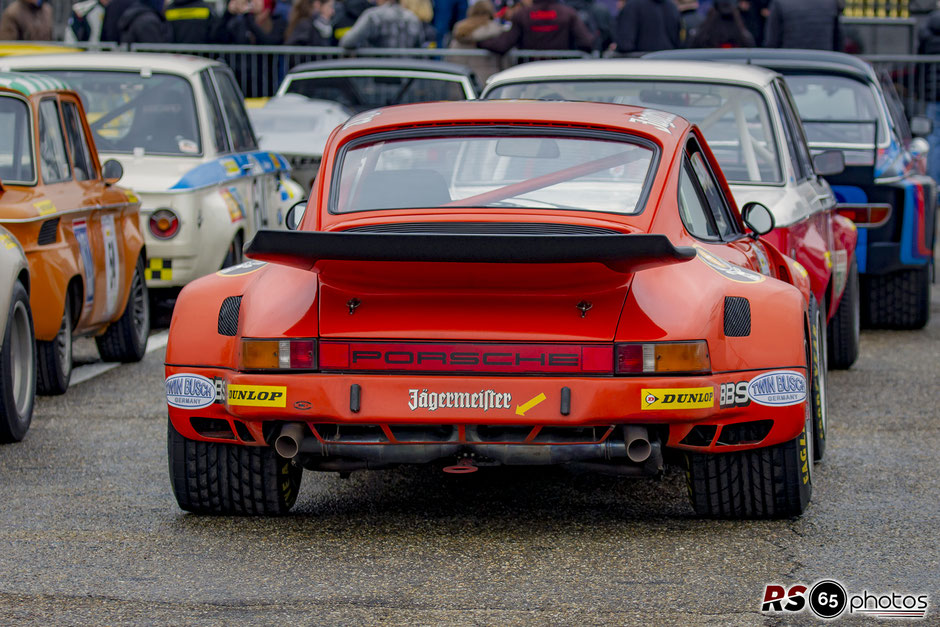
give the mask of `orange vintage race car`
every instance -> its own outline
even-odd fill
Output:
[[[0,221],[21,243],[29,263],[31,279],[30,301],[35,325],[38,391],[49,395],[66,392],[72,369],[72,336],[95,335],[100,355],[105,361],[138,361],[144,355],[149,329],[149,305],[143,276],[145,256],[138,220],[139,202],[132,192],[115,186],[122,173],[120,164],[110,161],[100,165],[79,97],[58,80],[25,74],[0,73],[0,114],[7,123],[7,139],[0,144]]]
[[[345,472],[407,464],[444,464],[449,472],[472,472],[484,466],[566,464],[629,476],[656,475],[669,463],[686,468],[693,508],[703,516],[776,517],[800,515],[812,495],[812,398],[820,393],[812,325],[817,323],[805,269],[759,238],[774,227],[768,208],[752,202],[740,213],[702,133],[680,117],[658,111],[610,104],[496,101],[408,105],[363,112],[335,131],[328,142],[320,175],[297,231],[260,231],[245,250],[249,261],[187,285],[175,307],[166,359],[169,470],[178,505],[193,512],[275,514],[286,512],[295,501],[303,469]]]

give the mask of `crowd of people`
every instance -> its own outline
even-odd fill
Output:
[[[93,42],[319,46],[408,48],[431,47],[479,48],[502,54],[510,49],[609,51],[626,55],[682,47],[792,47],[837,50],[843,46],[839,23],[843,0],[224,0],[222,5],[204,0],[82,0],[73,5],[65,40]],[[0,17],[0,40],[50,40],[53,36],[52,9],[45,0],[13,0]]]

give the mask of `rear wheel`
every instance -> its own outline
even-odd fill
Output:
[[[806,416],[803,432],[795,439],[772,447],[727,453],[709,454],[689,454],[687,476],[689,495],[694,509],[699,515],[722,518],[786,518],[800,515],[809,503],[812,492],[812,439],[809,435],[812,430],[810,404],[806,403]]]
[[[886,275],[874,275],[866,277],[867,299],[866,315],[863,319],[867,326],[876,328],[917,329],[924,327],[929,320],[930,308],[930,266],[920,268],[897,271]]]
[[[838,308],[827,328],[828,338],[828,367],[835,369],[849,369],[857,359],[859,351],[860,329],[859,279],[856,259],[853,258],[848,271],[847,280]]]
[[[243,236],[239,231],[235,236],[230,245],[222,265],[222,268],[230,267],[242,263],[244,259],[243,250]]]
[[[148,292],[144,277],[144,261],[141,255],[136,265],[125,310],[120,318],[109,326],[103,334],[95,338],[99,353],[103,361],[136,362],[141,360],[145,353],[150,327],[150,304]]]
[[[59,330],[53,341],[36,341],[38,379],[37,383],[38,393],[44,395],[56,395],[63,394],[67,391],[72,371],[72,292],[68,291],[65,299],[63,316]]]
[[[19,441],[24,437],[30,425],[36,390],[36,354],[34,332],[28,294],[21,283],[15,282],[0,357],[0,443]]]
[[[285,515],[297,500],[303,470],[277,454],[273,447],[258,447],[189,440],[178,433],[168,420],[168,451],[169,471],[173,492],[181,509],[200,514],[256,515]]]
[[[812,325],[810,332],[811,339],[810,343],[811,351],[807,360],[810,365],[809,372],[809,400],[813,421],[812,435],[814,456],[812,461],[817,462],[821,461],[825,453],[828,422],[828,400],[827,395],[828,375],[827,352],[827,338],[824,308],[817,306],[815,299],[811,296],[810,305],[810,318]]]

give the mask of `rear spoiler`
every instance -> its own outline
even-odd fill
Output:
[[[313,271],[319,261],[430,262],[531,264],[600,263],[617,272],[630,273],[649,268],[688,261],[697,256],[693,247],[675,247],[664,234],[549,235],[382,234],[351,232],[324,232],[260,230],[248,244],[244,253],[251,258]]]

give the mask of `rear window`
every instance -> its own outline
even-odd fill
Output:
[[[502,207],[565,209],[630,214],[639,212],[652,178],[655,149],[646,143],[563,136],[507,133],[499,136],[456,135],[372,141],[355,145],[343,153],[331,200],[331,211],[338,213],[387,209],[448,207],[457,208],[481,208]]]
[[[876,121],[878,128],[878,144],[885,142],[887,122],[872,85],[848,77],[833,75],[798,75],[784,76],[802,120],[808,143],[814,145],[837,146],[841,145],[858,146],[874,146]]]
[[[311,98],[338,102],[357,112],[383,106],[438,101],[449,101],[466,100],[466,94],[460,81],[416,76],[395,75],[379,76],[358,76],[345,73],[340,76],[332,76],[293,78],[288,77],[289,82],[286,88],[286,93],[296,93]]]
[[[565,78],[534,83],[509,84],[496,87],[485,95],[487,99],[528,99],[606,102],[639,106],[665,111],[684,117],[701,128],[726,177],[730,182],[752,184],[779,184],[782,180],[779,154],[772,122],[763,94],[752,88],[725,84],[624,78],[591,80]]]
[[[29,109],[27,104],[18,98],[5,96],[0,98],[0,182],[31,184],[36,180]]]

